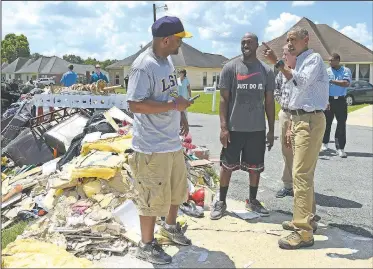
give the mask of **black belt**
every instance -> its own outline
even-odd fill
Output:
[[[329,96],[329,101],[334,100],[345,100],[345,96]]]
[[[296,115],[311,114],[315,114],[323,112],[323,110],[316,110],[309,112],[302,109],[299,109],[295,110],[290,110],[290,112],[292,115]]]

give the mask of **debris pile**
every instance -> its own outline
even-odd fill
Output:
[[[128,156],[133,152],[131,148],[132,136],[132,114],[114,107],[106,111],[90,111],[81,109],[73,114],[73,109],[58,111],[65,116],[58,120],[56,115],[50,115],[49,120],[44,120],[39,126],[37,139],[31,139],[36,131],[30,126],[24,130],[31,134],[30,139],[19,144],[19,136],[26,134],[19,134],[7,146],[6,155],[2,155],[2,230],[18,220],[31,221],[23,234],[19,235],[16,242],[37,242],[35,240],[54,245],[78,257],[94,261],[113,255],[125,255],[130,247],[137,244],[140,239],[139,219],[135,205],[136,201],[136,192],[133,188],[131,170],[128,164]],[[185,137],[181,137],[188,171],[189,191],[189,200],[181,206],[181,212],[194,217],[203,217],[203,212],[209,205],[212,200],[212,190],[217,187],[218,178],[213,165],[208,159],[209,151],[204,147],[198,147],[192,144],[191,134]],[[166,239],[156,235],[161,243],[170,244]],[[184,225],[186,220],[181,217],[177,221]],[[26,148],[31,148],[30,154],[25,154]],[[11,145],[19,150],[8,150]],[[41,152],[41,144],[46,148]]]
[[[87,94],[102,95],[106,95],[110,93],[115,93],[115,89],[120,87],[121,86],[117,86],[107,87],[107,83],[103,80],[101,79],[96,82],[91,84],[84,84],[78,83],[73,85],[69,87],[60,87],[56,86],[52,87],[52,93],[69,94],[67,93],[74,94]]]

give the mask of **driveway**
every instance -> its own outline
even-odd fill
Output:
[[[347,159],[340,159],[333,150],[325,154],[320,154],[315,174],[315,184],[317,211],[322,218],[321,222],[358,235],[372,237],[373,228],[372,221],[372,195],[373,191],[372,184],[372,176],[373,152],[372,145],[373,127],[347,125],[347,144],[345,150],[348,155]],[[262,201],[273,211],[281,212],[291,218],[293,202],[292,196],[280,199],[274,197],[276,192],[282,186],[281,177],[283,164],[280,146],[280,142],[277,138],[271,151],[266,153],[265,163],[266,167],[261,180],[258,197]],[[207,146],[210,150],[210,159],[218,159],[221,148],[219,140],[219,116],[189,113],[190,128],[194,144]],[[228,194],[229,198],[243,202],[248,196],[249,181],[246,173],[239,171],[233,174]],[[274,135],[278,138],[279,134],[278,122],[276,122]],[[330,137],[334,137],[335,124]],[[361,113],[360,109],[353,113]]]
[[[360,126],[373,127],[373,105],[370,105],[352,112],[348,114],[347,123],[349,125],[355,125]]]

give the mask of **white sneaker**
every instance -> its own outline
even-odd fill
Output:
[[[347,158],[347,154],[345,153],[343,149],[339,149],[338,152],[339,156],[342,158]]]
[[[322,144],[321,151],[325,151],[328,150],[328,144]]]

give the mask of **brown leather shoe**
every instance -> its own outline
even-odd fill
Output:
[[[286,230],[294,231],[299,230],[297,227],[295,227],[292,221],[284,221],[282,224],[283,229]],[[313,221],[311,221],[311,225],[313,229],[313,232],[317,232],[316,231],[318,227],[318,226],[317,222]]]
[[[289,235],[285,237],[280,239],[278,243],[279,243],[279,247],[283,249],[297,249],[305,247],[309,247],[314,245],[314,240],[312,232],[304,231],[306,230],[303,230],[299,231],[295,231],[293,232]]]

